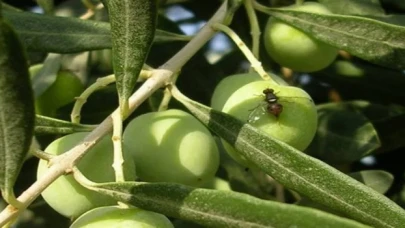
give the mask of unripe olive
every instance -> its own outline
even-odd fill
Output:
[[[210,132],[206,129],[204,125],[191,115],[183,111],[174,109],[166,111],[148,113],[137,117],[130,122],[123,133],[124,145],[132,152],[136,166],[136,172],[139,178],[144,181],[155,182],[174,182],[194,186],[200,186],[210,179],[214,177],[219,165],[219,153],[215,142]]]
[[[252,125],[270,136],[280,140],[292,146],[301,151],[305,150],[312,140],[315,134],[317,127],[317,112],[314,104],[310,96],[303,90],[299,88],[290,86],[282,86],[266,81],[252,82],[242,87],[230,96],[224,106],[222,111],[231,115],[243,121],[252,121],[252,112],[262,113],[262,115],[258,115],[259,119],[250,123]],[[277,116],[266,111],[267,104],[264,100],[264,96],[263,91],[270,88],[274,90],[274,94],[278,97],[277,103],[281,104],[283,108],[282,112]],[[229,144],[223,141],[225,150],[237,161],[243,165],[249,167],[253,166]]]
[[[244,85],[248,84],[250,82],[264,80],[256,73],[242,73],[244,74],[239,74],[233,75],[226,77],[219,82],[215,89],[213,94],[211,98],[211,107],[214,109],[218,110],[222,110],[223,106],[226,102],[229,97],[238,89]]]
[[[338,52],[336,48],[316,39],[292,26],[285,23],[271,16],[266,26],[264,34],[264,41],[265,47],[269,55],[278,63],[295,71],[308,72],[318,71],[326,67],[332,63],[336,57]],[[289,9],[324,14],[332,14],[325,6],[315,2],[307,2],[301,5],[294,5],[287,8]]]
[[[87,212],[78,218],[69,228],[173,228],[172,224],[168,218],[161,214],[132,207],[133,208],[121,208],[118,206],[109,206],[105,207],[101,207],[93,209]]]
[[[233,75],[223,78],[217,85],[211,98],[211,108],[218,110],[222,110],[223,107],[228,98],[238,89],[243,86],[251,82],[255,81],[259,81],[263,80],[255,71],[250,73],[246,73]],[[283,79],[278,76],[274,74],[269,73],[269,76],[274,80],[280,84],[287,84]]]
[[[62,70],[57,73],[56,79],[53,84],[48,87],[35,101],[36,112],[41,115],[54,116],[57,109],[62,107],[70,103],[75,101],[75,98],[81,94],[84,89],[84,85],[80,80],[73,72],[66,70]],[[32,77],[41,70],[43,66],[42,64],[38,64],[30,67],[29,71]]]
[[[218,177],[214,177],[208,182],[203,186],[206,188],[220,190],[232,191],[231,187],[228,181]]]
[[[49,186],[42,192],[42,196],[49,205],[59,213],[70,218],[74,218],[91,209],[97,207],[116,204],[116,200],[96,192],[90,190],[82,186],[70,175],[66,175],[60,177]],[[111,139],[111,134],[103,138],[87,152],[87,153],[79,162],[77,166],[82,173],[90,180],[96,182],[111,182],[115,181],[115,175],[112,167],[113,161],[113,145]],[[83,140],[88,133],[86,132],[81,132],[64,136],[52,142],[45,150],[45,152],[56,155],[62,154],[75,146]],[[126,180],[135,180],[135,169],[133,160],[128,151],[124,150],[123,153],[125,161],[124,164],[124,174]],[[41,178],[48,169],[48,161],[42,160],[38,164],[37,179]]]

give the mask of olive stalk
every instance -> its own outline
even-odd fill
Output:
[[[239,49],[240,49],[251,64],[251,66],[264,80],[268,80],[273,81],[272,79],[263,68],[261,63],[254,55],[247,46],[239,37],[236,33],[227,26],[224,25],[219,23],[217,23],[212,25],[213,28],[217,30],[221,31],[225,33],[232,39]],[[276,83],[277,84],[278,83],[274,81],[274,83]]]
[[[109,75],[101,78],[97,78],[96,82],[91,85],[78,97],[77,97],[73,108],[71,114],[71,122],[79,124],[81,119],[81,110],[83,106],[87,101],[88,97],[97,90],[98,90],[116,81],[114,75]]]
[[[53,165],[51,165],[48,171],[17,198],[21,202],[22,207],[17,209],[9,204],[0,214],[0,226],[3,226],[14,219],[36,199],[41,193],[45,189],[60,176],[71,170],[80,159],[93,146],[105,135],[111,131],[112,127],[112,119],[110,115],[91,132],[83,141],[73,148],[65,153],[53,159]],[[147,80],[142,85],[129,99],[129,113],[132,113],[135,109],[158,89],[166,85],[170,82],[172,76],[180,70],[185,63],[212,38],[216,31],[212,29],[211,25],[215,23],[220,23],[227,17],[227,1],[224,1],[218,10],[201,30],[196,34],[194,38],[170,59],[158,69],[153,71],[152,76]],[[112,114],[116,113],[120,114],[120,109],[116,109]]]
[[[109,75],[101,78],[98,78],[95,82],[83,91],[81,95],[77,98],[71,113],[71,122],[79,124],[81,119],[81,110],[84,104],[86,103],[89,96],[96,91],[110,84],[115,82],[115,76],[113,75]],[[152,69],[148,70],[142,70],[140,75],[139,77],[139,81],[145,80],[150,77],[152,73]]]
[[[51,154],[50,154],[39,149],[34,149],[30,151],[31,154],[41,159],[49,161],[50,160],[56,156]]]
[[[253,0],[245,0],[244,3],[245,9],[247,13],[251,29],[252,43],[252,49],[253,55],[257,58],[259,58],[260,38],[261,33],[260,28],[256,14],[256,13],[253,7]]]
[[[124,161],[122,147],[122,142],[123,124],[123,120],[126,116],[120,115],[115,112],[111,115],[113,127],[113,134],[112,138],[114,151],[113,164],[112,166],[115,172],[115,178],[116,182],[124,182],[125,180],[123,168]]]
[[[164,94],[161,102],[158,108],[158,111],[162,111],[167,110],[168,106],[172,96],[171,93],[167,87],[164,91]],[[174,85],[178,77],[178,74],[174,74],[172,82]]]

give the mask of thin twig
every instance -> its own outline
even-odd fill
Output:
[[[252,44],[252,49],[253,55],[257,58],[259,58],[260,38],[261,33],[260,28],[256,14],[256,13],[253,7],[253,0],[245,0],[244,3],[244,4],[248,17],[251,28]]]
[[[268,80],[272,81],[272,79],[263,68],[261,62],[257,60],[257,59],[246,45],[239,37],[236,33],[229,28],[229,27],[219,23],[213,25],[213,29],[214,28],[223,32],[227,34],[234,42],[243,53],[248,60],[251,64],[251,66],[264,80]],[[276,83],[278,82],[273,81]]]
[[[79,18],[85,20],[89,19],[90,18],[94,15],[96,10],[99,10],[104,8],[104,5],[101,3],[98,4],[98,5],[93,8],[89,8],[86,13],[80,16]]]
[[[112,117],[113,125],[113,134],[112,138],[114,151],[114,155],[113,164],[112,166],[115,172],[115,178],[116,182],[124,182],[125,180],[123,169],[124,160],[122,146],[123,121],[123,116],[120,114],[115,113],[110,117]]]
[[[162,111],[167,110],[168,106],[172,96],[168,88],[166,88],[163,93],[163,98],[158,108],[158,111]],[[175,84],[176,81],[178,77],[178,74],[175,74],[171,83]]]
[[[81,110],[84,104],[86,103],[89,96],[96,91],[114,82],[115,82],[115,77],[114,75],[111,75],[100,78],[97,79],[96,82],[91,85],[78,97],[77,98],[71,113],[71,122],[79,124],[81,119]]]
[[[30,151],[31,154],[41,159],[49,161],[50,160],[56,156],[57,155],[55,155],[48,153],[45,152],[39,149],[34,149]]]

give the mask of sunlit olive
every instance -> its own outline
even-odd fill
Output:
[[[131,121],[126,128],[123,135],[124,144],[132,153],[135,161],[137,174],[141,180],[153,182],[174,182],[194,186],[201,186],[207,181],[214,177],[219,165],[219,155],[217,147],[211,134],[204,125],[191,115],[183,111],[171,109],[166,111],[149,113],[139,116]]]
[[[310,96],[303,90],[299,88],[290,86],[283,86],[277,85],[268,81],[252,82],[242,87],[231,95],[225,104],[222,111],[231,115],[243,121],[248,122],[270,136],[280,140],[292,146],[301,151],[305,150],[312,140],[315,134],[317,127],[317,112],[314,104]],[[273,89],[277,99],[276,103],[282,106],[282,111],[277,115],[268,111],[268,107],[269,103],[265,101],[265,97],[263,91],[267,89]],[[238,162],[248,167],[253,166],[246,158],[241,155],[230,145],[223,140],[226,151]]]
[[[291,68],[292,70],[304,72],[309,72],[318,71],[326,67],[332,63],[336,57],[338,52],[338,49],[314,38],[291,25],[289,25],[271,16],[266,26],[264,34],[264,41],[265,47],[268,53],[276,62],[285,67]],[[323,14],[332,14],[324,5],[314,2],[307,2],[301,5],[295,5],[287,7],[287,9],[309,12]]]
[[[78,218],[69,228],[173,228],[173,226],[169,219],[163,215],[154,212],[142,210],[138,208],[121,208],[117,206],[107,206],[93,209],[87,212]]]
[[[239,74],[233,75],[226,77],[220,81],[218,85],[217,85],[211,98],[211,107],[214,109],[218,110],[222,110],[223,106],[231,95],[242,86],[254,81],[258,81],[263,80],[257,73],[245,73],[243,74]]]

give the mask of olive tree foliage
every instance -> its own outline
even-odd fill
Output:
[[[405,129],[405,94],[402,89],[405,84],[405,4],[399,0],[344,0],[292,1],[226,0],[222,1],[130,0],[71,0],[61,3],[51,0],[38,0],[37,4],[43,13],[37,14],[3,3],[0,10],[0,188],[2,195],[2,209],[0,213],[0,226],[13,224],[17,227],[67,227],[73,222],[55,212],[41,197],[41,193],[61,176],[69,177],[90,192],[100,194],[115,202],[152,212],[166,224],[165,215],[177,227],[403,227],[405,223],[404,173],[403,156]],[[217,144],[220,155],[219,167],[215,179],[226,185],[227,190],[209,183],[193,186],[172,182],[150,182],[135,178],[126,178],[125,162],[132,159],[123,157],[126,147],[122,137],[128,123],[142,114],[154,112],[163,112],[168,109],[180,109],[195,117]],[[329,46],[337,56],[327,67],[311,72],[303,72],[288,68],[269,56],[268,50],[287,46],[279,45],[285,38],[269,45],[268,18],[299,32],[286,35],[308,37],[317,44]],[[111,135],[113,181],[98,182],[81,173],[79,162],[86,159],[86,153],[106,135]],[[299,120],[299,126],[308,126],[314,136],[308,147],[298,149],[282,139],[283,127],[293,126]],[[59,156],[42,151],[54,140],[76,132],[89,132],[86,137]],[[266,118],[270,118],[277,130],[265,130],[236,113],[250,113],[261,107]],[[314,2],[326,8],[329,13],[296,10],[290,5]],[[215,106],[219,101],[224,105],[229,96],[235,100],[231,107],[241,105],[238,110],[229,111]],[[246,75],[222,88],[219,81],[236,74]],[[38,179],[35,175],[39,159],[49,168]],[[103,173],[97,165],[97,156],[93,155],[88,170]],[[298,65],[305,66],[319,60],[306,55]],[[264,97],[263,90],[267,86],[273,88],[272,97]],[[230,95],[240,87],[246,94]],[[252,81],[260,86],[241,87]],[[244,158],[248,167],[234,157]],[[301,52],[299,43],[293,54]],[[299,108],[305,101],[306,109]],[[140,132],[151,129],[135,129]],[[69,201],[61,196],[60,201]],[[245,79],[253,75],[256,79]]]

